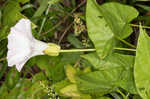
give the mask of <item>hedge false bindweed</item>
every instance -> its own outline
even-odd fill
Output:
[[[60,54],[58,53],[71,52],[76,52],[91,51],[95,51],[95,49],[79,49],[65,50],[61,50],[59,45],[57,45],[53,43],[45,43],[34,38],[34,36],[32,34],[31,25],[31,21],[27,19],[20,19],[16,25],[15,26],[11,28],[10,33],[8,36],[8,49],[7,56],[8,66],[11,67],[15,65],[16,65],[17,70],[20,72],[24,65],[30,58],[38,55],[42,55],[46,54],[50,56],[57,56]]]

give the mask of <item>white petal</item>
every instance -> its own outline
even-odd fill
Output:
[[[31,24],[30,20],[26,19],[21,18],[23,19],[19,20],[19,22],[13,27],[12,28],[24,35],[28,36],[29,39],[32,39],[34,37],[32,35]]]
[[[16,69],[20,72],[23,67],[28,60],[27,58],[26,60],[20,63],[16,64]]]
[[[31,57],[39,55],[44,55],[43,51],[47,48],[49,47],[48,44],[38,40],[34,39],[34,41],[32,43],[32,53]]]
[[[28,60],[29,56],[28,52],[24,50],[25,51],[19,52],[16,54],[12,56],[8,56],[7,55],[8,65],[9,67],[10,65],[10,67],[21,62],[24,62],[27,58]],[[11,54],[11,51],[8,51],[8,54],[9,55],[10,52]]]
[[[7,44],[8,49],[7,58],[9,67],[10,66],[12,66],[20,62],[25,61],[26,58],[30,56],[31,50],[31,46],[30,42],[31,42],[27,35],[17,30],[20,30],[20,27],[17,28],[17,26],[18,25],[19,26],[18,22],[17,25],[14,27],[16,28],[11,28],[10,34],[8,36],[8,46]],[[24,30],[23,32],[25,32]]]
[[[12,48],[20,50],[20,49],[29,48],[30,43],[30,39],[27,38],[29,37],[27,37],[19,31],[15,30],[17,29],[11,28],[10,34],[8,36],[8,49],[12,49]]]
[[[30,20],[25,19],[21,19],[15,26],[11,28],[10,34],[8,36],[8,51],[7,55],[8,65],[11,66],[16,65],[17,70],[20,71],[23,67],[23,66],[29,59],[30,58],[37,55],[44,55],[43,50],[49,47],[48,44],[45,43],[35,39],[32,34],[31,29],[31,24]]]

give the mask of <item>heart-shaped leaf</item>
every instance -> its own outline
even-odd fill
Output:
[[[116,39],[123,39],[127,37],[132,33],[132,29],[129,25],[130,21],[131,21],[138,16],[138,11],[134,8],[133,7],[113,2],[104,4],[100,6],[96,1],[97,0],[88,0],[87,2],[86,17],[88,32],[89,37],[90,37],[94,44],[96,48],[96,51],[101,58],[103,58],[109,54],[107,53],[110,53],[115,45]]]

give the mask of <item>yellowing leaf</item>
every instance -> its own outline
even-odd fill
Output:
[[[76,82],[75,79],[76,70],[70,65],[69,64],[66,68],[66,72],[67,78],[71,81],[69,82],[75,83]]]
[[[70,84],[72,85],[69,85],[64,88],[60,90],[60,94],[61,93],[66,96],[73,97],[80,97],[80,93],[78,92],[77,87],[75,84]]]

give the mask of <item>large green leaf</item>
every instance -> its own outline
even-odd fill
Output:
[[[95,92],[96,94],[97,92],[104,93],[102,92],[106,93],[110,91],[114,90],[114,88],[120,87],[124,89],[129,92],[134,93],[136,93],[135,86],[133,78],[132,68],[134,61],[134,57],[130,55],[124,55],[115,53],[106,57],[104,60],[100,60],[96,53],[89,53],[91,54],[83,55],[81,56],[88,60],[92,65],[93,63],[94,68],[100,70],[95,72],[94,72],[79,76],[77,80],[78,84],[80,90],[86,93],[91,93]]]
[[[146,34],[145,30],[143,30],[140,26],[140,33],[138,41],[136,56],[134,71],[135,80],[137,89],[139,93],[143,99],[150,99],[150,60],[149,62],[150,56],[150,48],[149,43],[150,45],[150,39],[148,35]]]
[[[107,3],[100,6],[97,4],[96,0],[88,0],[87,2],[86,17],[88,32],[88,33],[96,48],[96,50],[98,54],[101,58],[103,58],[108,55],[109,52],[111,52],[116,40],[115,37],[116,37],[119,39],[123,39],[127,37],[131,34],[132,30],[133,29],[129,26],[129,22],[138,16],[138,11],[132,7],[125,5],[124,5],[117,3]]]

